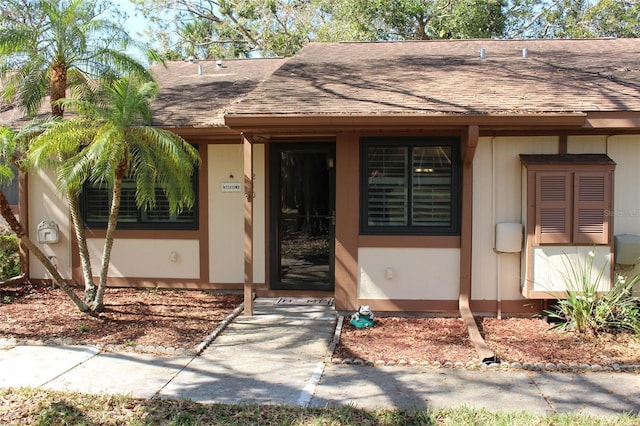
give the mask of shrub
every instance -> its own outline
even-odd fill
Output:
[[[631,278],[618,274],[611,290],[601,295],[597,293],[600,281],[609,266],[605,264],[600,270],[594,271],[594,252],[590,251],[583,264],[574,264],[566,256],[563,260],[564,270],[559,272],[565,282],[567,290],[567,295],[565,299],[558,300],[553,309],[544,312],[551,319],[557,321],[555,327],[586,333],[618,332],[622,331],[640,333],[640,300],[633,295],[633,285],[640,280],[640,274]]]
[[[2,281],[20,275],[20,264],[19,241],[16,235],[9,232],[6,227],[0,226],[0,281]]]

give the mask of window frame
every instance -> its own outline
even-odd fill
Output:
[[[460,137],[415,137],[364,137],[360,139],[360,231],[360,235],[397,235],[420,236],[459,236],[461,226],[462,168],[460,152]],[[411,213],[414,205],[413,166],[413,149],[421,147],[435,147],[444,146],[451,149],[451,197],[449,203],[451,214],[449,226],[428,226],[411,224]],[[410,155],[405,160],[405,170],[407,197],[407,203],[405,207],[408,225],[397,226],[389,225],[369,225],[369,183],[368,168],[369,162],[368,155],[371,147],[407,148]]]
[[[136,217],[135,221],[117,221],[117,228],[127,230],[195,230],[199,229],[199,214],[198,169],[195,169],[192,177],[193,189],[195,196],[195,201],[192,208],[193,214],[193,220],[188,222],[181,222],[169,220],[163,221],[150,221],[144,218],[150,212],[140,208],[136,208]],[[107,220],[103,221],[89,220],[87,215],[89,206],[89,200],[86,194],[88,188],[89,182],[85,182],[82,193],[80,195],[80,208],[85,228],[98,230],[107,228]],[[102,183],[102,190],[107,191],[108,204],[110,207],[111,197],[111,186]]]

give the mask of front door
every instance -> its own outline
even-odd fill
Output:
[[[270,280],[272,289],[313,290],[334,290],[334,280],[335,177],[335,145],[326,143],[293,144],[289,143],[270,144],[270,249]]]

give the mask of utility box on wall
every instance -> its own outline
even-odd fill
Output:
[[[44,220],[39,223],[37,229],[37,242],[41,244],[54,244],[59,242],[59,229],[57,224],[53,221],[48,220]]]
[[[517,253],[522,250],[523,234],[523,226],[519,223],[498,223],[496,226],[495,245],[495,249],[497,252],[508,253]]]
[[[614,237],[615,247],[615,263],[621,265],[635,265],[640,263],[640,236],[625,234],[621,235],[617,235]]]

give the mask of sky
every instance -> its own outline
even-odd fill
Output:
[[[138,33],[143,31],[147,26],[149,22],[140,14],[136,12],[134,5],[127,0],[122,0],[117,3],[119,8],[126,13],[130,17],[125,21],[124,25],[131,37],[138,39],[140,39]]]
[[[128,19],[124,23],[125,28],[128,33],[133,39],[147,43],[152,42],[147,36],[143,36],[142,32],[147,29],[150,23],[147,19],[135,10],[135,6],[127,0],[121,0],[116,2],[115,2],[120,10],[124,12],[128,15]],[[138,57],[138,52],[132,51],[134,52],[130,52],[134,57]],[[139,60],[146,63],[146,58],[139,58]]]

